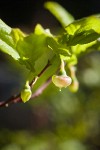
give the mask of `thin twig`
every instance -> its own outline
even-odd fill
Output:
[[[43,93],[43,92],[51,82],[51,78],[50,78],[41,86],[32,94],[31,98],[34,99],[36,97],[37,97]]]
[[[8,104],[15,103],[16,103],[20,101],[21,99],[19,93],[17,96],[13,96],[7,100],[5,101],[1,101],[0,103],[0,107],[6,106],[7,107],[10,105]]]
[[[9,98],[9,99],[5,101],[1,101],[0,103],[0,107],[6,106],[7,107],[10,105],[8,104],[15,103],[22,102],[21,96],[20,92],[17,96],[13,96]],[[42,93],[49,84],[51,81],[49,78],[42,86],[33,93],[31,98],[34,98],[40,95],[41,93],[42,95]],[[32,88],[34,84],[35,84],[37,80],[45,71],[50,65],[49,61],[48,63],[44,68],[38,75],[37,77],[36,77],[31,81],[30,86]]]
[[[37,75],[39,76],[34,77],[34,78],[30,83],[30,84],[31,90],[32,88],[37,81],[40,76],[44,73],[47,68],[51,65],[49,61],[48,62],[47,64],[42,71]]]
[[[31,88],[31,90],[37,81],[38,79],[38,76],[34,77],[34,78],[29,85],[30,85]]]
[[[41,86],[32,94],[31,99],[33,99],[37,97],[43,93],[43,92],[51,82],[51,78],[50,78]],[[4,101],[0,102],[0,107],[6,106],[7,107],[11,104],[22,102],[20,95],[15,96],[17,97],[12,97],[6,101]]]

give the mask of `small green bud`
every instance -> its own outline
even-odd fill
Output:
[[[52,81],[55,85],[56,86],[60,88],[60,89],[64,87],[65,88],[71,84],[72,80],[69,76],[65,75],[67,76],[61,75],[62,76],[53,75],[52,77]]]
[[[24,88],[21,92],[21,98],[24,103],[28,101],[31,97],[32,93],[31,89],[29,85],[29,82],[27,81]]]
[[[72,92],[77,92],[79,87],[79,84],[77,79],[75,79],[73,80],[72,78],[72,83],[69,88]]]
[[[69,66],[71,78],[72,78],[72,83],[70,87],[68,88],[73,92],[77,92],[79,87],[79,83],[76,76],[76,70],[75,66]]]

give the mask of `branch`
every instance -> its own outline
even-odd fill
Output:
[[[40,85],[40,89],[39,87],[32,95],[31,97],[33,100],[36,96],[37,97],[43,93],[43,92],[51,82],[51,78],[49,78],[41,87]]]
[[[20,101],[21,100],[20,95],[19,93],[17,96],[13,96],[7,100],[5,101],[1,101],[0,103],[0,107],[4,107],[2,106],[8,107],[10,103],[16,103]]]
[[[11,104],[18,103],[18,102],[22,102],[20,95],[21,94],[17,95],[15,98],[14,96],[5,101],[0,102],[0,107],[4,107],[2,106],[8,107],[10,103]],[[32,94],[31,99],[33,99],[41,95],[43,92],[51,82],[51,78],[50,78],[41,86]]]
[[[0,103],[0,107],[6,106],[6,107],[10,106],[8,105],[14,103],[22,102],[21,98],[21,94],[20,93],[16,96],[13,96],[7,100],[5,101],[1,101]],[[40,95],[41,93],[42,95],[42,93],[49,84],[50,84],[51,80],[52,79],[48,79],[43,85],[32,94],[31,98],[34,98]],[[46,70],[50,65],[49,60],[46,66],[45,66],[43,70],[39,73],[37,77],[36,77],[31,81],[30,86],[32,88],[34,84],[35,84],[37,80]]]
[[[51,65],[49,61],[48,62],[47,64],[42,71],[37,75],[39,76],[34,77],[34,78],[30,83],[30,84],[31,90],[32,88],[40,76],[44,73],[47,68]]]

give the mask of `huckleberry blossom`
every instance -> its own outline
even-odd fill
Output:
[[[64,66],[64,62],[65,61],[61,60],[61,66],[59,74],[61,75],[53,75],[52,77],[52,81],[55,85],[56,86],[60,88],[61,91],[61,88],[65,87],[63,88],[65,88],[71,84],[72,83],[72,79],[68,76],[67,76]]]
[[[56,86],[60,88],[60,89],[64,87],[65,88],[71,84],[72,80],[69,76],[65,75],[67,76],[62,75],[58,76],[59,75],[53,75],[52,77],[52,81],[55,85]]]

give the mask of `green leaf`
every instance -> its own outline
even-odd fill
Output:
[[[10,36],[12,37],[14,46],[16,49],[17,42],[21,39],[22,39],[26,36],[20,29],[16,28],[12,28]]]
[[[71,56],[71,54],[67,48],[66,49],[66,45],[61,45],[63,44],[58,43],[56,39],[52,37],[48,37],[47,39],[48,47],[54,51],[58,56],[59,54],[65,56]]]
[[[18,60],[20,58],[19,54],[16,49],[16,45],[18,40],[19,40],[19,37],[24,37],[21,35],[23,35],[21,31],[18,29],[13,29],[11,28],[7,25],[1,20],[0,21],[0,50],[7,54],[11,55],[15,60]]]
[[[21,92],[21,98],[24,103],[28,101],[31,97],[32,94],[30,84],[29,86],[29,81],[26,81],[25,87],[24,88]]]
[[[11,28],[7,25],[0,19],[0,31],[7,33],[5,34],[10,34],[11,30]]]
[[[78,56],[83,53],[87,51],[88,53],[88,49],[89,50],[95,45],[96,46],[97,41],[95,41],[85,44],[81,44],[83,45],[77,44],[76,46],[72,46],[71,48],[73,53],[74,54]]]
[[[94,44],[90,46],[92,47],[88,47],[87,50],[91,51],[95,50],[99,50],[100,52],[100,39],[98,39],[94,42]]]
[[[50,33],[48,33],[39,26],[41,25],[37,25],[35,29],[35,33],[33,33],[27,36],[22,39],[19,40],[17,44],[17,49],[20,56],[20,63],[26,66],[30,71],[34,72],[34,75],[38,75],[43,69],[51,58],[52,58],[53,54],[53,52],[48,48],[46,39],[47,39],[48,36],[51,36]]]
[[[35,32],[34,30],[35,34],[39,35],[44,34],[45,31],[44,31],[43,27],[39,24],[37,24],[35,28]]]
[[[56,2],[49,2],[51,1],[47,2],[44,4],[45,8],[49,10],[57,19],[62,25],[64,27],[73,22],[74,21],[74,17],[66,10],[60,5]]]
[[[67,45],[72,46],[79,44],[84,44],[89,43],[96,40],[96,39],[100,37],[100,18],[99,18],[96,16],[89,16],[91,17],[84,18],[74,22],[67,26],[65,29],[66,32],[64,33],[63,40],[64,44],[66,41]]]
[[[71,57],[67,57],[66,60],[67,66],[71,66],[76,65],[78,60],[77,61],[77,56],[74,54],[73,53]]]
[[[14,49],[5,42],[4,41],[0,39],[0,50],[1,50],[5,53],[10,55],[16,60],[18,60],[20,57],[18,53],[17,53],[15,49]]]

